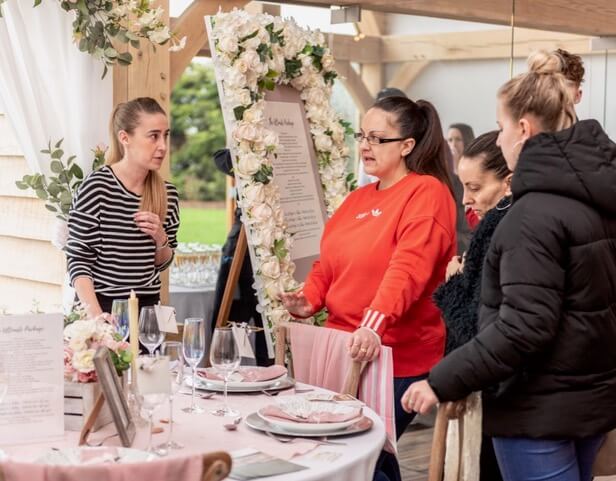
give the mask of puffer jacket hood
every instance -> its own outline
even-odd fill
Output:
[[[515,202],[528,192],[544,192],[573,198],[609,214],[616,215],[616,144],[610,140],[596,120],[583,120],[568,129],[553,133],[542,133],[531,138],[524,144],[512,181],[512,190]]]

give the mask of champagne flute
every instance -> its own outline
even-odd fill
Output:
[[[192,369],[192,397],[191,406],[183,409],[184,412],[199,414],[205,411],[195,404],[196,374],[198,365],[204,356],[205,350],[205,341],[204,320],[201,318],[187,318],[184,323],[183,336],[183,350],[184,358]]]
[[[183,380],[183,372],[184,360],[182,350],[182,343],[177,341],[167,341],[162,343],[162,352],[163,356],[167,356],[169,359],[171,373],[171,395],[169,396],[170,418],[170,424],[169,439],[167,443],[163,444],[160,448],[165,449],[180,449],[184,447],[182,444],[173,441],[173,428],[174,424],[173,415],[173,403],[174,397],[182,386]]]
[[[212,366],[223,375],[224,381],[224,407],[211,412],[212,414],[220,416],[230,416],[235,417],[239,415],[239,411],[231,409],[228,405],[227,390],[229,377],[239,366],[241,360],[237,344],[231,328],[216,328],[214,332],[210,352],[210,361]]]
[[[164,393],[150,393],[139,395],[142,410],[145,411],[148,416],[149,424],[149,436],[147,452],[154,453],[158,455],[164,454],[164,451],[152,446],[153,414],[157,407],[161,405],[168,398],[168,394]]]
[[[141,309],[139,323],[139,340],[148,350],[151,358],[153,356],[156,349],[162,342],[164,338],[164,333],[160,331],[154,307],[152,306],[146,306]]]
[[[112,318],[112,322],[117,333],[121,336],[123,341],[127,341],[129,334],[128,303],[128,299],[114,299],[112,305],[111,312]]]

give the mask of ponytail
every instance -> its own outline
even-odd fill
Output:
[[[407,170],[424,175],[430,175],[436,178],[447,186],[453,195],[453,188],[449,172],[448,154],[449,150],[442,132],[441,122],[436,110],[430,102],[423,100],[415,102],[405,97],[388,97],[380,100],[372,107],[395,114],[401,138],[415,138],[415,145],[411,152],[404,158]]]
[[[113,165],[124,158],[124,149],[118,138],[118,133],[123,130],[129,134],[134,133],[135,128],[139,125],[141,113],[167,115],[155,99],[147,97],[140,97],[127,102],[118,104],[114,109],[110,120],[109,129],[111,145],[106,161],[106,165]],[[140,210],[149,211],[158,215],[163,223],[167,217],[167,191],[164,181],[158,172],[151,169],[146,176],[143,193],[141,199]]]

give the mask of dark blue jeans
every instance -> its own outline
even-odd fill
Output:
[[[408,413],[402,409],[401,403],[401,399],[404,393],[412,383],[427,378],[428,373],[417,376],[401,378],[394,378],[394,394],[395,412],[396,438],[399,439],[416,415],[414,412]],[[401,481],[401,476],[398,461],[394,455],[383,450],[378,459],[374,475],[373,481]]]
[[[493,438],[493,443],[503,479],[508,481],[592,481],[592,467],[597,453],[604,438],[604,434],[576,440],[546,440],[523,438]]]

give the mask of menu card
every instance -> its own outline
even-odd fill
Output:
[[[49,437],[62,436],[64,432],[63,408],[64,398],[63,361],[63,314],[33,314],[16,316],[0,316],[0,445],[31,441]]]

